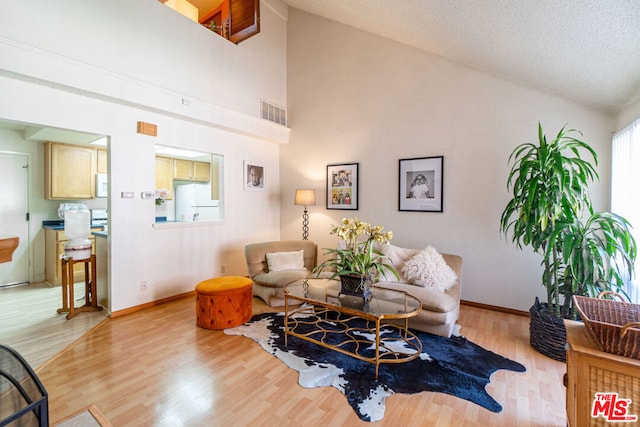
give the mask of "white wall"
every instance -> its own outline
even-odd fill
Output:
[[[17,42],[24,48],[32,47],[60,55],[62,60],[67,62],[80,61],[82,67],[116,73],[119,79],[131,79],[158,88],[164,88],[187,97],[206,100],[220,106],[258,117],[260,96],[284,106],[286,98],[286,84],[285,63],[282,59],[286,37],[286,8],[280,0],[270,0],[262,3],[261,33],[237,46],[219,37],[212,37],[212,33],[155,0],[112,0],[101,2],[74,0],[44,2],[40,0],[5,0],[0,6],[0,37],[6,38],[5,42]],[[105,85],[86,81],[82,73],[67,74],[65,69],[54,66],[31,69],[32,75],[52,80],[60,80],[74,87],[82,87],[90,82],[95,90]],[[107,95],[127,99],[126,85],[119,88],[110,87],[104,91]]]
[[[253,241],[279,238],[279,145],[288,143],[288,129],[258,118],[260,98],[282,105],[286,102],[286,10],[278,0],[263,1],[261,33],[238,45],[223,40],[165,7],[155,0],[94,2],[75,0],[51,3],[34,0],[11,0],[0,5],[0,118],[10,120],[82,131],[109,136],[110,200],[110,278],[112,290],[111,304],[114,311],[192,290],[199,280],[220,274],[222,265],[226,265],[228,274],[246,274],[243,250],[245,244]],[[162,144],[218,153],[224,156],[225,221],[215,224],[198,223],[176,228],[154,228],[155,205],[153,200],[141,200],[141,192],[155,189],[154,144]],[[265,163],[268,180],[265,192],[243,192],[242,164],[245,159]],[[136,121],[152,122],[159,127],[156,138],[136,133]],[[142,293],[140,289],[140,281],[151,282],[151,289]],[[121,192],[134,192],[135,199],[121,199]]]
[[[615,130],[618,131],[625,127],[629,125],[637,119],[640,118],[640,97],[627,106],[617,115],[616,120],[616,125]]]
[[[409,247],[432,245],[440,251],[461,254],[464,259],[462,299],[520,310],[528,310],[536,295],[547,297],[540,283],[540,258],[528,250],[520,251],[501,237],[498,230],[500,215],[508,199],[506,184],[509,153],[521,142],[536,142],[538,120],[551,137],[566,123],[584,132],[584,137],[599,153],[601,182],[591,186],[596,209],[607,209],[609,204],[610,142],[613,120],[608,115],[569,100],[471,69],[416,49],[290,8],[288,26],[288,116],[291,129],[290,144],[281,148],[282,211],[281,238],[300,238],[302,207],[293,206],[294,189],[299,188],[316,188],[318,205],[310,208],[310,238],[322,247],[335,247],[337,240],[328,234],[329,226],[344,216],[356,216],[365,221],[383,225],[394,232],[393,244]],[[433,156],[444,155],[444,213],[398,212],[398,159]],[[326,165],[334,162],[360,162],[360,207],[358,211],[325,210],[325,183]]]

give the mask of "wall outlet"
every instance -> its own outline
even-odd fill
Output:
[[[226,274],[227,269],[226,265],[221,265],[221,274]]]
[[[142,281],[140,286],[141,290],[141,291],[145,291],[149,289],[151,285],[150,284],[148,281]]]

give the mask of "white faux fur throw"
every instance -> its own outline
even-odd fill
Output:
[[[404,277],[412,283],[419,286],[428,287],[443,292],[453,286],[457,279],[455,272],[449,267],[443,257],[433,247],[429,246],[409,259],[405,261],[401,269]]]

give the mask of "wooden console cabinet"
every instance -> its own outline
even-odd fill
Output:
[[[617,400],[620,404],[617,408],[616,413],[611,413],[612,417],[637,416],[636,423],[640,423],[640,360],[602,352],[590,335],[585,325],[581,322],[565,321],[567,337],[567,378],[566,403],[568,423],[570,427],[620,425],[637,425],[633,422],[615,423],[606,420],[602,412],[607,412],[605,403],[600,405],[599,416],[592,418],[592,410],[596,393],[617,393]],[[620,402],[624,399],[630,400],[630,402]]]

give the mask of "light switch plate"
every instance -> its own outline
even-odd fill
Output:
[[[134,197],[134,193],[132,192],[121,192],[121,198],[126,199],[133,199]]]

